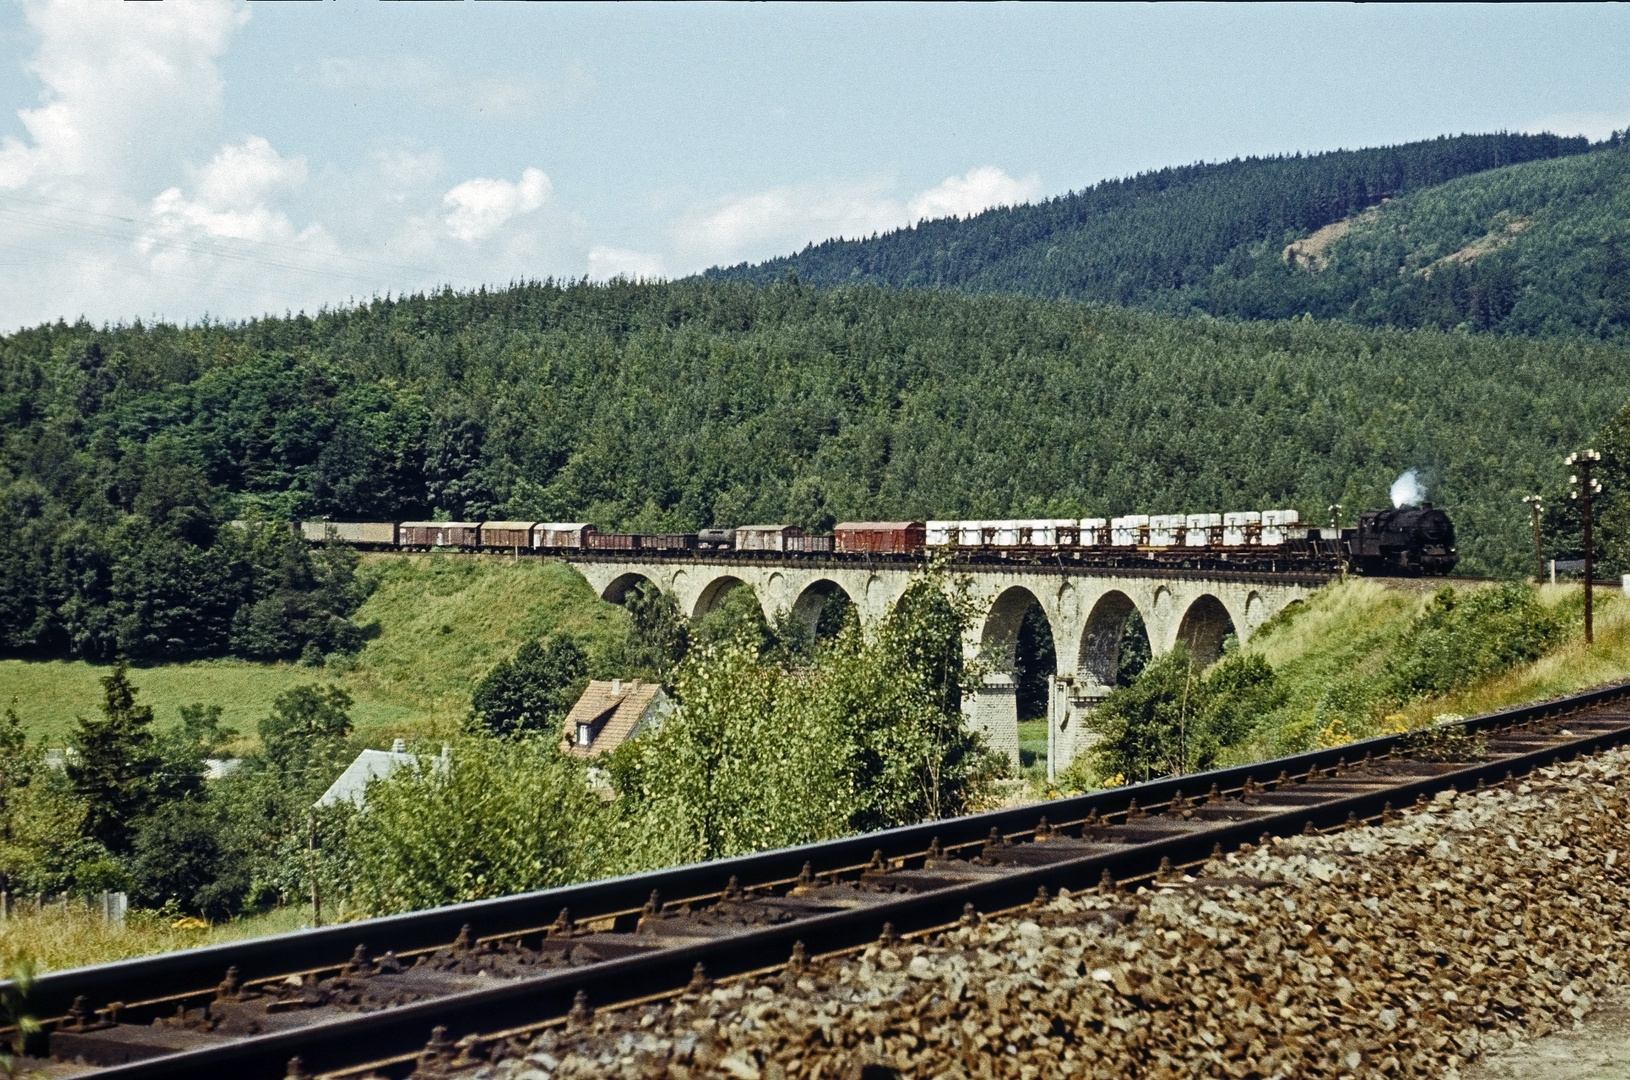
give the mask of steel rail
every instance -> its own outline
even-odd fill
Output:
[[[319,1071],[344,1068],[415,1052],[435,1024],[463,1034],[523,1027],[565,1014],[581,989],[591,1002],[605,1005],[678,990],[700,961],[717,978],[784,963],[795,940],[816,952],[842,951],[875,939],[886,921],[905,934],[956,921],[968,903],[985,912],[1013,907],[1034,898],[1037,888],[1090,887],[1104,871],[1120,879],[1151,873],[1164,858],[1180,864],[1256,838],[1376,817],[1385,805],[1531,768],[1558,754],[1576,753],[1630,739],[1630,716],[1618,728],[1424,778],[1372,785],[1377,789],[1254,814],[1246,821],[1183,826],[1170,835],[1083,855],[833,912],[510,982],[118,1067],[99,1073],[108,1077],[211,1076],[230,1070],[245,1077],[282,1075],[283,1063],[297,1054]],[[1396,734],[1273,760],[827,842],[499,899],[47,975],[30,998],[36,1014],[59,1020],[73,998],[84,994],[94,1002],[207,1001],[226,966],[237,966],[245,983],[300,972],[338,969],[360,941],[404,953],[444,946],[468,923],[487,940],[541,930],[563,906],[581,916],[631,923],[654,888],[670,901],[717,897],[729,877],[744,887],[783,885],[795,880],[808,862],[823,875],[859,870],[877,850],[891,863],[920,856],[934,842],[947,849],[965,848],[991,838],[1033,835],[1043,819],[1061,825],[1167,807],[1182,791],[1201,796],[1210,785],[1236,792],[1248,781],[1271,783],[1275,773],[1311,776],[1363,757],[1382,758],[1402,748],[1407,737]],[[1472,718],[1460,724],[1469,734],[1484,734],[1601,706],[1630,696],[1628,683]]]

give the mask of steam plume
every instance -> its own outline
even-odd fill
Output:
[[[1414,505],[1422,501],[1427,490],[1420,484],[1416,469],[1409,469],[1401,474],[1390,486],[1390,497],[1395,508]]]

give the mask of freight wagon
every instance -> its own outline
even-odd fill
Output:
[[[518,549],[530,549],[533,545],[535,522],[499,521],[489,521],[480,523],[479,546]]]
[[[832,540],[832,550],[844,554],[886,555],[909,555],[921,552],[926,543],[926,526],[920,522],[846,522],[835,525]]]
[[[399,542],[402,547],[424,549],[449,547],[474,549],[480,546],[480,522],[404,522],[399,525]]]
[[[398,545],[398,526],[391,522],[367,523],[353,523],[318,521],[300,522],[300,531],[303,538],[314,543],[340,543],[362,547],[394,547]]]

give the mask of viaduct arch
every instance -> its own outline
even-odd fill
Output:
[[[956,575],[967,577],[980,614],[963,643],[969,659],[982,658],[990,667],[983,689],[963,704],[970,725],[983,732],[992,748],[1018,761],[1017,707],[1014,662],[1019,626],[1031,603],[1040,605],[1052,635],[1057,660],[1049,694],[1049,765],[1062,769],[1097,738],[1085,722],[1090,712],[1114,687],[1124,629],[1134,610],[1141,616],[1153,655],[1165,655],[1181,640],[1207,663],[1219,657],[1228,634],[1247,641],[1260,625],[1290,603],[1304,600],[1323,582],[1319,578],[1169,570],[1153,577],[1102,569],[1033,565],[970,564],[956,566]],[[737,583],[752,587],[768,621],[787,611],[814,624],[826,599],[841,589],[855,608],[864,627],[876,626],[905,592],[912,568],[906,565],[812,561],[634,557],[567,559],[603,599],[619,603],[640,580],[648,580],[674,596],[681,610],[695,618],[705,614]]]

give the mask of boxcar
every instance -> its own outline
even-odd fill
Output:
[[[593,532],[584,535],[584,547],[589,550],[602,551],[639,551],[641,538],[637,535]]]
[[[834,526],[834,549],[839,552],[853,554],[914,554],[922,550],[926,542],[926,527],[924,522],[845,522]]]
[[[519,548],[529,548],[533,546],[532,541],[534,522],[503,521],[488,521],[481,524],[480,539],[481,545],[486,547]]]
[[[540,522],[533,526],[533,546],[541,548],[578,549],[590,546],[586,540],[596,533],[594,526],[584,523],[548,523]]]
[[[391,522],[346,523],[342,522],[302,522],[300,526],[302,538],[314,542],[335,542],[348,544],[389,547],[397,545],[397,525]]]
[[[803,536],[802,528],[790,525],[758,525],[740,527],[735,530],[735,545],[737,550],[746,551],[786,551],[786,538]]]
[[[400,545],[407,547],[478,547],[480,540],[480,522],[402,522],[399,527]]]

